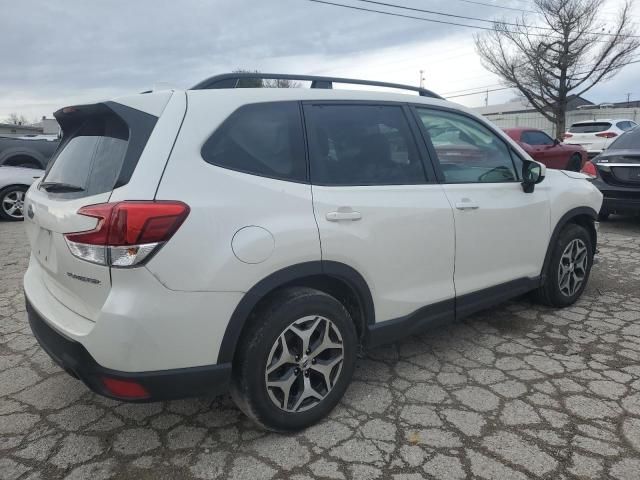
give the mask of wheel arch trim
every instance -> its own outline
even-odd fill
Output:
[[[252,312],[259,302],[272,292],[288,284],[308,278],[322,276],[331,277],[347,284],[356,294],[360,301],[360,306],[363,312],[366,324],[375,324],[375,316],[373,298],[369,287],[362,275],[353,268],[343,263],[331,261],[311,261],[290,266],[277,271],[262,279],[246,292],[232,314],[226,328],[219,350],[217,364],[232,362],[242,332]]]

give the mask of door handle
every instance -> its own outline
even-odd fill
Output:
[[[455,207],[459,210],[474,210],[479,209],[479,205],[474,202],[468,201],[464,201],[462,202],[456,202]]]
[[[356,221],[361,219],[362,217],[361,213],[356,211],[343,211],[337,210],[339,211],[328,212],[326,215],[326,219],[333,222],[340,221]]]

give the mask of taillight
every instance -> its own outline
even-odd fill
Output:
[[[613,132],[603,132],[602,133],[598,133],[594,134],[598,137],[607,138],[613,138],[617,136],[617,133]]]
[[[569,133],[565,133],[563,136],[563,139],[567,139],[573,137],[573,135]]]
[[[186,218],[190,210],[185,203],[173,201],[127,201],[123,202],[92,205],[80,208],[78,214],[99,219],[94,230],[65,234],[66,241],[72,254],[78,258],[93,263],[123,268],[139,265],[171,238]]]
[[[596,178],[597,176],[597,170],[595,165],[591,161],[587,161],[589,162],[586,162],[581,170],[581,173],[585,174],[590,177],[592,178]]]

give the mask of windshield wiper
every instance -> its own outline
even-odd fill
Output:
[[[40,187],[44,189],[48,192],[81,192],[85,189],[76,185],[66,183],[56,182],[41,182]]]

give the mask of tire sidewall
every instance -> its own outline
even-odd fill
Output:
[[[265,323],[254,331],[245,352],[249,360],[242,363],[241,380],[245,396],[244,401],[249,403],[259,422],[268,428],[278,431],[290,431],[299,430],[315,423],[323,418],[338,404],[349,384],[355,367],[357,344],[357,337],[354,324],[345,308],[334,298],[320,292],[293,298],[271,311],[267,317],[257,320]],[[340,377],[329,394],[317,405],[307,411],[296,413],[286,412],[274,405],[267,391],[264,375],[268,356],[274,343],[280,334],[295,321],[308,315],[316,315],[325,317],[332,321],[339,330],[342,337],[344,357]]]
[[[574,224],[570,224],[565,227],[560,234],[550,262],[548,274],[546,282],[550,282],[551,294],[555,304],[565,306],[573,304],[582,294],[588,282],[593,262],[593,249],[591,237],[587,231],[582,227]],[[587,247],[587,271],[583,283],[575,293],[570,298],[561,293],[558,278],[558,274],[559,264],[563,253],[568,244],[573,240],[578,238],[583,241]]]

